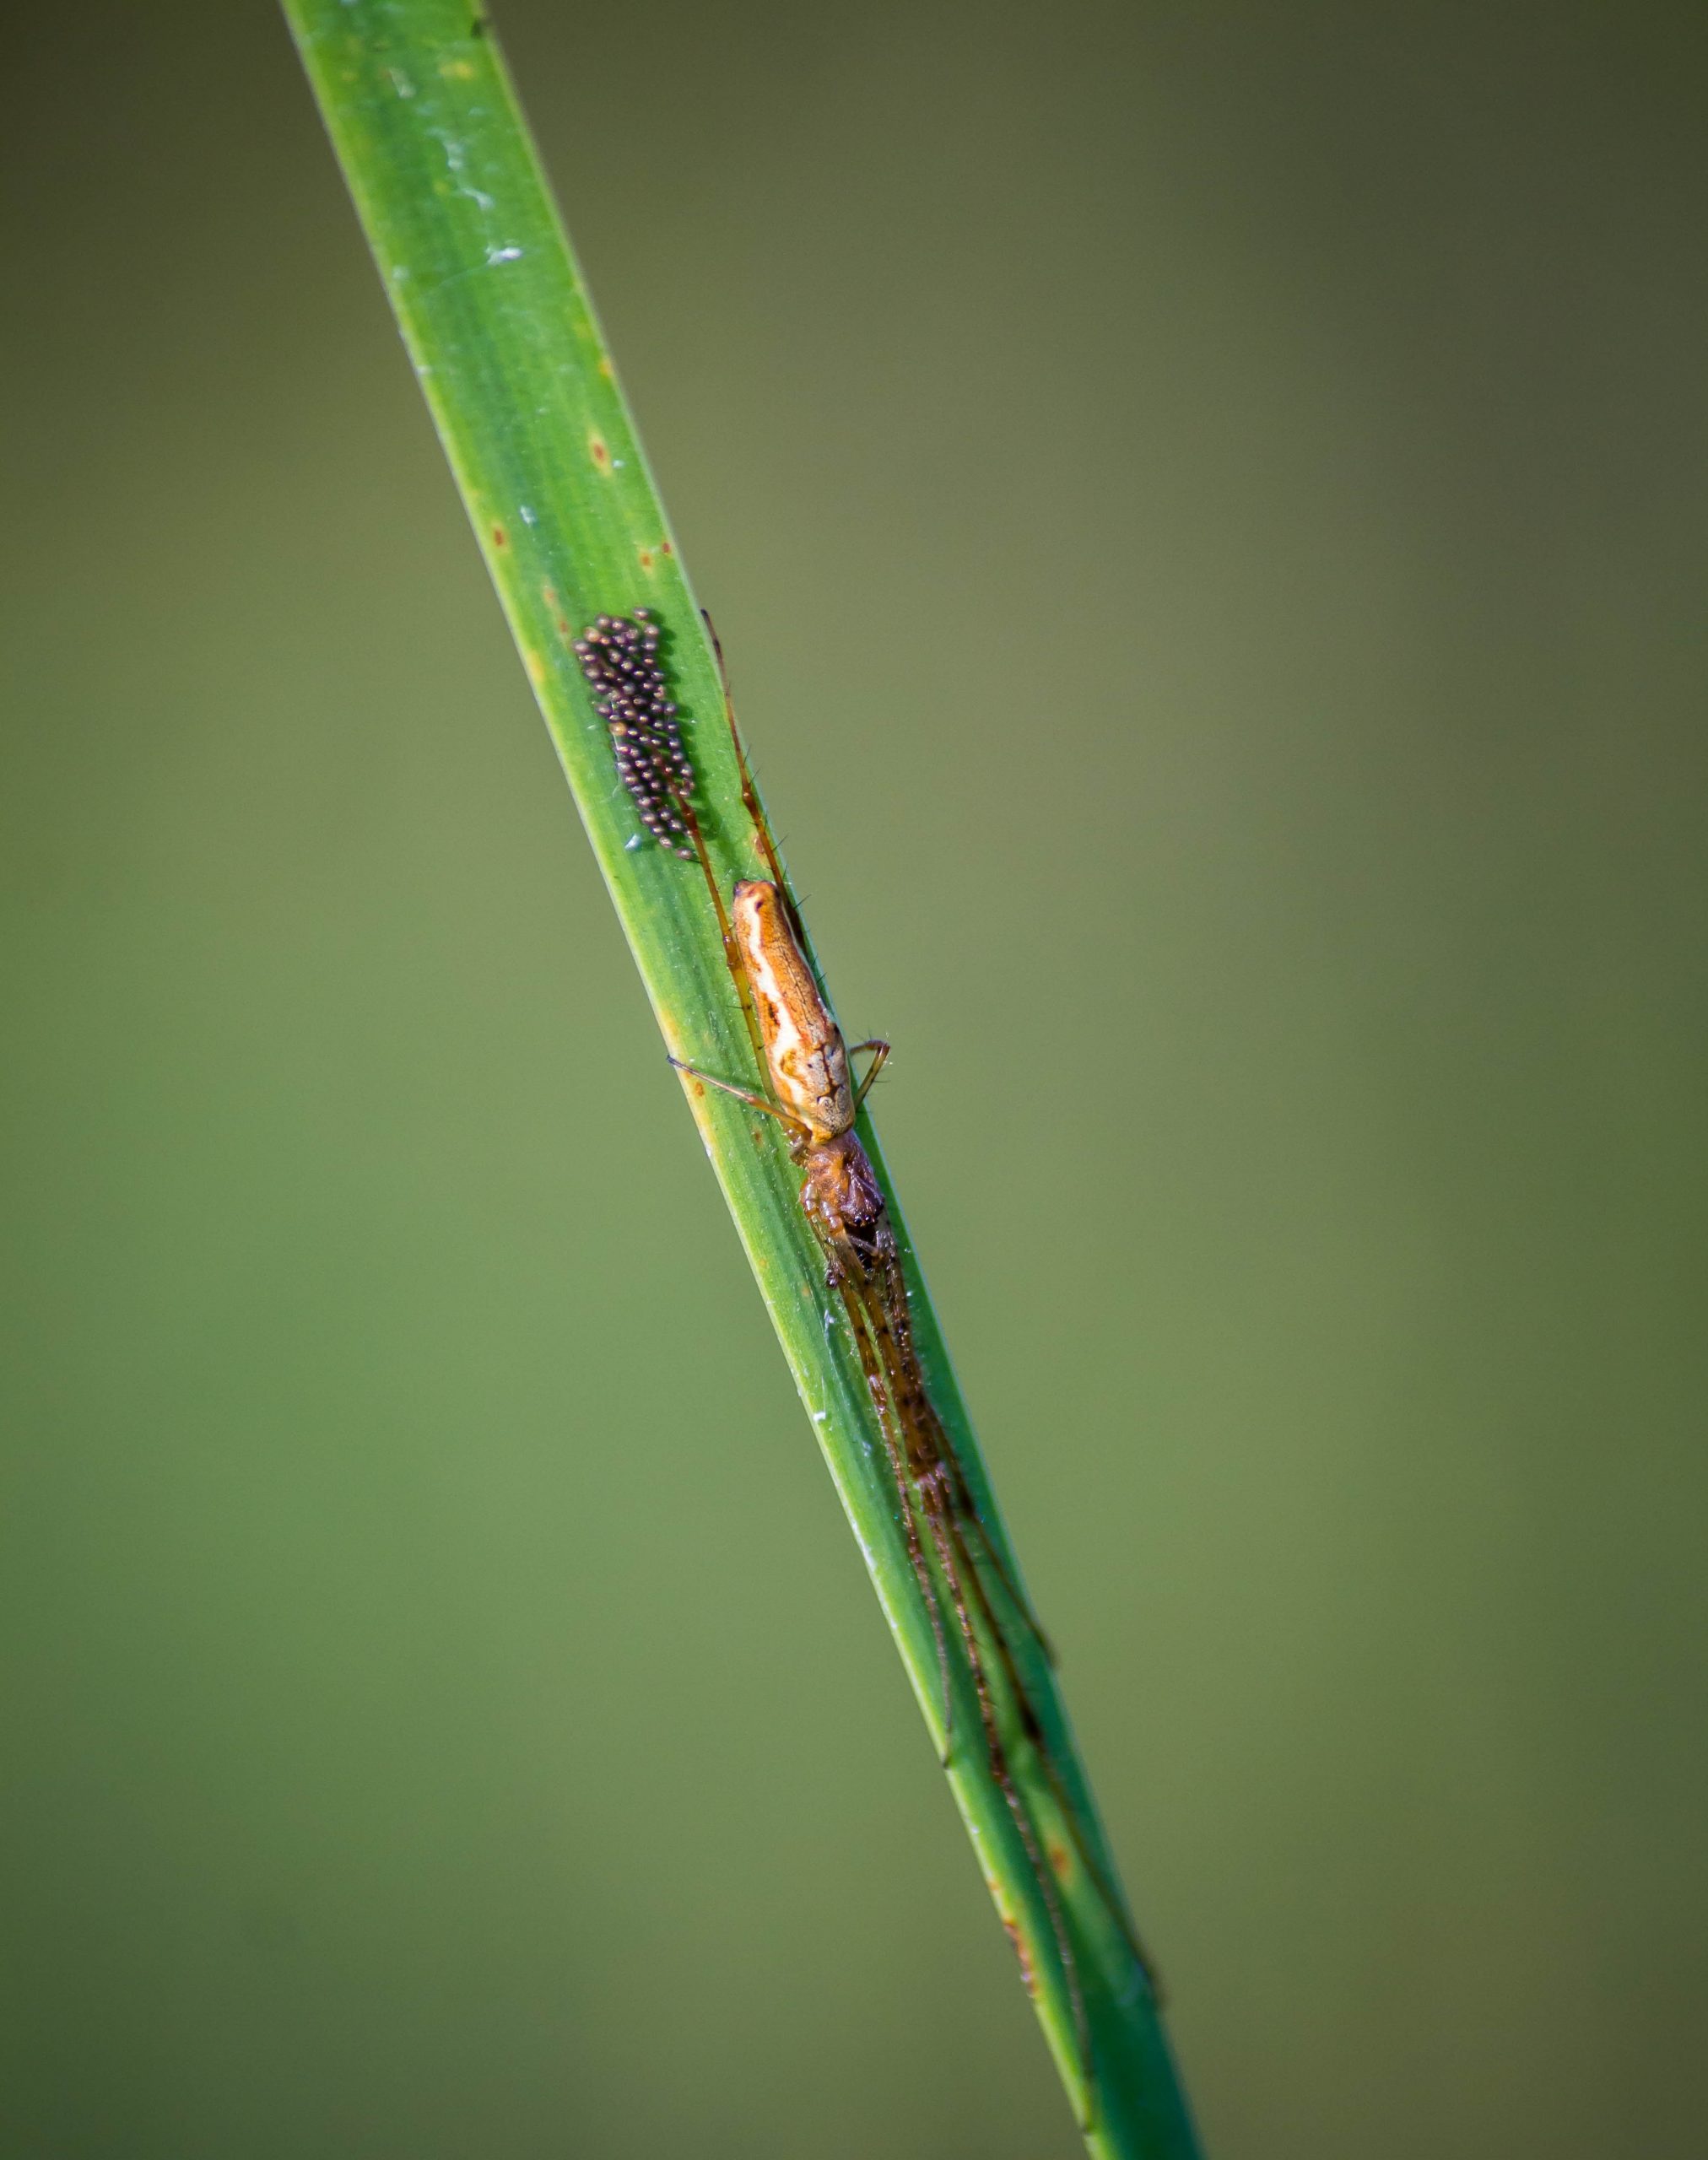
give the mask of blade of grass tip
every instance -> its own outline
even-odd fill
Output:
[[[673,683],[697,770],[705,840],[720,888],[763,872],[741,800],[739,770],[722,720],[720,678],[695,602],[496,45],[478,0],[284,0],[286,15],[485,559],[672,1056],[716,1073],[750,1071],[753,1055],[708,894],[696,871],[639,836],[638,821],[572,646],[596,618],[646,609],[663,630]],[[1192,2160],[1198,2148],[1150,1987],[1105,1890],[1116,1873],[1046,1661],[1030,1644],[1019,1652],[1055,1774],[1031,1747],[1016,1748],[1013,1773],[1056,1873],[1078,1978],[1069,1978],[1023,1838],[978,1746],[955,1748],[949,1779],[1091,2151],[1111,2160]],[[942,1752],[941,1685],[931,1617],[910,1563],[867,1381],[846,1326],[830,1325],[823,1256],[798,1205],[797,1179],[781,1141],[716,1091],[689,1088],[689,1103],[924,1714]],[[898,1211],[920,1343],[934,1399],[982,1506],[989,1482]],[[976,1731],[976,1709],[962,1672],[954,1730]],[[1005,1536],[991,1511],[992,1539],[1013,1573]],[[1076,2036],[1082,2006],[1090,2055]]]

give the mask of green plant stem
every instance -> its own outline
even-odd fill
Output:
[[[752,1052],[704,883],[694,867],[636,840],[637,824],[570,645],[595,616],[648,608],[669,632],[672,668],[698,771],[708,846],[722,885],[763,872],[741,803],[713,657],[665,516],[489,27],[470,0],[284,0],[285,11],[478,539],[673,1056],[716,1073],[752,1073]],[[1149,1984],[1083,1854],[1113,1883],[1116,1872],[1047,1665],[1031,1645],[1021,1649],[1028,1691],[1040,1707],[1055,1780],[1026,1747],[1015,1749],[1014,1774],[1057,1871],[1093,2044],[1089,2078],[1075,2036],[1073,1993],[1035,1878],[982,1748],[968,1675],[959,1671],[949,1779],[1091,2149],[1100,2155],[1188,2160],[1197,2144]],[[690,1087],[689,1103],[935,1742],[944,1743],[938,1660],[930,1617],[910,1564],[868,1388],[846,1326],[834,1323],[822,1255],[797,1203],[798,1177],[770,1124],[711,1091]],[[974,1434],[897,1210],[927,1383],[989,1522],[997,1524]]]

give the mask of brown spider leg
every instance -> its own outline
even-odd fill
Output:
[[[1079,1856],[1154,1993],[1161,1995],[1157,1971],[1134,1927],[1122,1896],[1084,1833],[1077,1806],[1066,1788],[1050,1751],[1041,1720],[967,1540],[967,1530],[976,1531],[992,1570],[1046,1656],[1054,1661],[1049,1642],[1019,1592],[970,1498],[961,1466],[922,1384],[911,1342],[904,1287],[899,1280],[899,1256],[891,1256],[895,1274],[884,1302],[894,1387],[905,1403],[904,1412],[927,1439],[948,1506],[949,1518],[979,1606],[998,1652],[1026,1739],[1030,1742],[1073,1838]]]
[[[1088,2015],[1067,1920],[1053,1877],[1039,1844],[1036,1831],[1013,1776],[1001,1736],[995,1701],[956,1557],[950,1514],[940,1465],[916,1472],[915,1479],[938,1560],[962,1634],[984,1733],[989,1768],[1013,1817],[1046,1910],[1067,1984],[1078,2047],[1089,2092],[1092,2086],[1093,2062]],[[989,1606],[981,1597],[981,1606],[988,1617]],[[967,1573],[976,1577],[969,1563]]]
[[[1057,1889],[1040,1849],[1035,1829],[1009,1767],[986,1666],[962,1575],[970,1581],[1023,1717],[1023,1730],[1038,1723],[1008,1646],[958,1527],[954,1511],[952,1472],[946,1438],[916,1376],[901,1361],[885,1287],[899,1278],[894,1232],[884,1216],[877,1231],[881,1277],[861,1268],[859,1280],[869,1299],[862,1301],[862,1315],[873,1336],[887,1387],[873,1390],[883,1423],[887,1410],[900,1424],[906,1447],[908,1482],[917,1495],[960,1633],[985,1737],[989,1768],[1013,1817],[1051,1925],[1067,1983],[1081,2058],[1089,2090],[1093,2070],[1089,2023],[1074,1952]],[[923,1403],[927,1418],[909,1422],[908,1401]],[[1034,1749],[1047,1772],[1051,1767],[1042,1749]]]
[[[868,1091],[889,1056],[892,1045],[883,1039],[873,1039],[849,1046],[846,1054],[850,1059],[862,1050],[874,1052],[873,1061],[855,1092],[853,1107],[857,1116]]]
[[[1038,1619],[1025,1593],[1021,1590],[977,1508],[961,1465],[932,1407],[930,1418],[943,1438],[944,1461],[953,1488],[953,1501],[957,1515],[976,1531],[991,1569],[1049,1665],[1053,1667],[1058,1663],[1051,1640]]]
[[[796,1119],[777,1104],[758,1094],[719,1078],[703,1070],[672,1056],[667,1061],[679,1072],[695,1077],[759,1111],[776,1119],[790,1131],[792,1141],[804,1135],[804,1129]]]
[[[905,1413],[932,1434],[935,1452],[945,1466],[959,1511],[976,1526],[994,1573],[1051,1665],[1057,1663],[1051,1644],[978,1512],[953,1444],[927,1393],[912,1336],[911,1310],[898,1251],[890,1252],[881,1290],[892,1354],[893,1384],[905,1401]]]
[[[924,1388],[913,1349],[892,1231],[884,1258],[884,1279],[875,1288],[873,1331],[900,1420],[911,1439],[910,1450],[916,1477],[930,1471],[944,1481],[953,1509],[954,1489],[961,1474],[946,1434]],[[983,1600],[994,1635],[1002,1641],[1002,1629]],[[977,1582],[977,1574],[969,1554],[969,1567]]]
[[[1014,1578],[982,1516],[965,1478],[964,1468],[950,1450],[948,1461],[955,1491],[957,1513],[976,1533],[992,1571],[1052,1668],[1058,1663],[1052,1641],[1036,1617],[1029,1600]]]
[[[742,800],[754,829],[757,845],[770,873],[770,881],[779,889],[793,935],[803,953],[808,949],[804,927],[759,799],[735,716],[730,678],[722,645],[709,612],[702,608],[701,614],[718,665],[727,720],[737,761]]]
[[[893,1425],[894,1412],[885,1388],[881,1364],[870,1338],[857,1286],[864,1286],[864,1272],[840,1225],[826,1218],[820,1211],[809,1207],[806,1211],[827,1256],[830,1286],[840,1294],[878,1424],[899,1505],[908,1558],[927,1610],[938,1657],[942,1692],[943,1741],[939,1762],[945,1768],[950,1758],[954,1703],[952,1675],[940,1603],[919,1533],[910,1482],[905,1472],[903,1444]]]
[[[965,1542],[955,1536],[954,1520],[945,1502],[942,1466],[924,1456],[911,1477],[905,1471],[890,1426],[898,1412],[869,1341],[870,1314],[845,1280],[840,1282],[903,1509],[910,1557],[927,1603],[942,1669],[945,1709],[943,1768],[951,1759],[952,1693],[940,1606],[919,1540],[911,1502],[916,1493],[956,1616],[978,1705],[990,1771],[1013,1817],[1048,1918],[1065,1977],[1082,2067],[1089,2091],[1093,2066],[1088,2018],[1070,1935],[1057,1891],[1038,1843],[1036,1831],[1013,1775],[1001,1735],[987,1671],[963,1586],[962,1574],[973,1584],[980,1610],[996,1643],[1029,1740],[1041,1729]],[[1033,1743],[1070,1823],[1074,1820],[1042,1747]],[[851,1266],[868,1286],[871,1279],[851,1255]]]
[[[1160,2002],[1163,1992],[1159,1973],[1137,1931],[1121,1892],[1089,1842],[1081,1824],[1078,1808],[1066,1786],[1055,1763],[1042,1723],[1009,1641],[999,1620],[951,1502],[950,1526],[954,1541],[965,1562],[976,1600],[995,1643],[1005,1678],[1014,1701],[1024,1736],[1031,1747],[1066,1822],[1079,1857],[1154,1995]]]
[[[1084,1833],[1076,1804],[1063,1783],[1047,1744],[1044,1727],[1003,1622],[995,1609],[965,1532],[975,1530],[994,1574],[1048,1656],[1049,1646],[1024,1598],[1019,1596],[966,1491],[964,1472],[924,1387],[913,1351],[897,1255],[888,1254],[886,1293],[880,1300],[880,1339],[891,1387],[905,1427],[914,1437],[916,1477],[931,1479],[944,1529],[961,1558],[966,1578],[997,1650],[1025,1739],[1031,1746],[1068,1826],[1083,1864],[1154,1991],[1159,1993],[1155,1968],[1142,1944],[1118,1889]]]

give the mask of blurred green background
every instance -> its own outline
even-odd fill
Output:
[[[1705,2125],[1704,570],[1708,570],[1708,28],[1699,9],[1058,5],[633,9],[510,0],[498,18],[739,698],[846,1019],[898,1043],[884,1129],[1143,1920],[1171,1985],[1174,2030],[1218,2160],[1698,2155]],[[1024,2159],[1077,2141],[873,1603],[652,1029],[278,21],[266,7],[105,5],[19,15],[9,43],[3,968],[6,2160]]]

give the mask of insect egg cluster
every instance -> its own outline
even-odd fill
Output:
[[[609,729],[618,775],[636,806],[642,824],[661,846],[691,860],[693,768],[681,739],[678,711],[657,656],[662,633],[646,609],[636,608],[631,617],[601,616],[576,644],[575,650],[595,699],[596,709]]]

